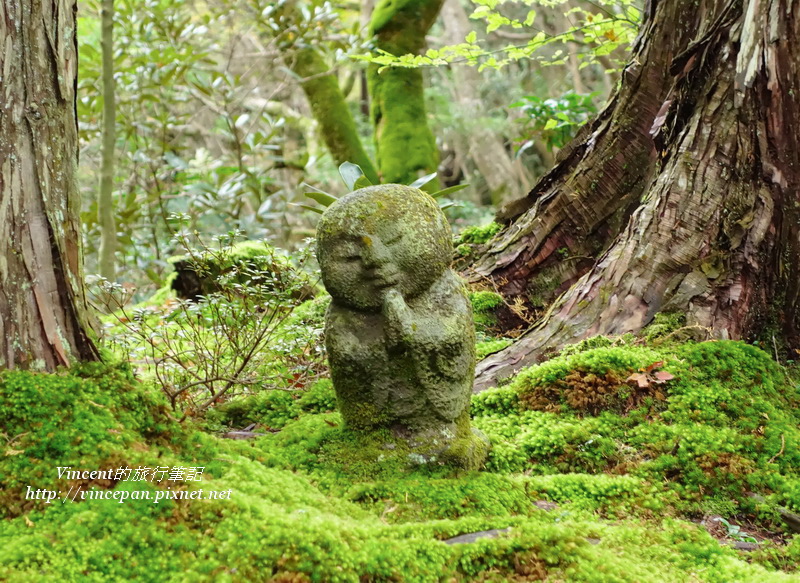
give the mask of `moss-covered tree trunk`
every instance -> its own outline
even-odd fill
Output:
[[[437,170],[439,156],[434,136],[428,125],[424,97],[422,70],[393,67],[381,71],[379,66],[372,64],[368,70],[368,84],[371,101],[371,115],[375,130],[376,154],[378,166],[383,182],[408,184],[420,176]],[[369,31],[376,36],[376,47],[394,55],[417,54],[426,46],[425,36],[435,21],[444,0],[381,0],[374,10]]]
[[[302,78],[300,83],[307,97],[314,116],[320,127],[320,132],[331,155],[337,164],[348,161],[359,165],[371,182],[378,184],[378,174],[372,162],[364,149],[356,128],[355,122],[340,87],[336,76],[320,53],[314,47],[306,46],[297,50],[290,58],[292,70]]]
[[[80,359],[96,359],[96,350],[87,332],[89,315],[83,290],[82,255],[79,222],[79,205],[75,180],[77,157],[77,123],[75,110],[77,63],[75,0],[10,0],[0,4],[0,70],[2,74],[0,97],[0,367],[50,369]]]
[[[800,244],[800,4],[799,0],[680,0],[665,2],[649,0],[631,62],[623,73],[621,88],[597,120],[587,126],[564,152],[559,164],[537,184],[528,196],[500,213],[506,225],[475,264],[473,278],[489,277],[501,283],[506,292],[522,296],[544,276],[556,274],[566,290],[553,302],[542,321],[510,347],[478,365],[476,389],[484,389],[565,344],[592,335],[637,332],[663,310],[686,312],[689,323],[706,327],[719,337],[748,339],[773,333],[792,348],[800,346],[798,311]]]

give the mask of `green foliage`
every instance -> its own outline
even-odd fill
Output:
[[[598,94],[579,95],[569,91],[560,97],[544,99],[531,95],[525,96],[519,101],[512,103],[509,107],[519,108],[524,116],[518,120],[523,126],[521,133],[527,136],[536,136],[544,142],[550,151],[561,148],[574,137],[577,129],[598,113],[594,101]],[[520,152],[533,146],[533,140],[529,139],[520,146]]]
[[[251,91],[241,74],[217,64],[216,54],[225,50],[224,32],[228,23],[206,10],[198,12],[188,5],[150,0],[134,2],[116,1],[115,44],[126,50],[115,50],[115,73],[117,104],[117,131],[115,201],[122,271],[139,286],[145,280],[159,285],[168,266],[163,258],[173,252],[168,242],[175,228],[170,219],[171,213],[185,213],[193,230],[215,233],[240,228],[256,238],[273,231],[267,207],[281,205],[270,197],[275,191],[272,168],[285,162],[278,151],[284,140],[286,116],[268,107],[255,107],[245,98]],[[97,38],[99,23],[99,2],[88,1],[79,20],[80,78],[78,104],[84,162],[97,159],[102,103],[100,90],[101,58]],[[86,238],[90,272],[95,258],[97,235],[96,207],[86,207],[83,219],[88,230]],[[96,175],[85,162],[80,177],[86,200],[95,200]],[[212,144],[227,144],[218,152]]]
[[[634,0],[603,0],[594,5],[600,12],[593,13],[581,7],[575,7],[562,14],[572,26],[557,34],[551,36],[536,28],[537,9],[529,10],[524,19],[507,16],[498,9],[501,4],[496,0],[477,0],[475,9],[469,18],[485,21],[487,34],[503,27],[518,29],[529,27],[533,30],[539,30],[527,43],[519,45],[508,45],[499,50],[490,50],[482,46],[475,32],[469,33],[464,42],[435,49],[429,49],[423,54],[396,54],[378,50],[369,56],[354,55],[354,58],[366,60],[383,68],[390,67],[415,68],[425,66],[437,66],[465,62],[471,65],[478,65],[481,71],[487,68],[499,69],[511,63],[524,59],[536,59],[547,65],[563,64],[569,56],[563,48],[557,48],[548,54],[544,49],[557,47],[569,42],[578,43],[585,47],[586,51],[580,54],[582,67],[595,63],[598,59],[614,53],[618,48],[628,46],[634,39],[642,15]],[[564,3],[541,0],[522,0],[526,6],[537,5],[546,9]]]
[[[323,303],[311,304],[293,318],[293,309],[313,292],[312,278],[302,269],[311,252],[306,251],[292,259],[264,242],[233,243],[235,233],[219,240],[219,248],[202,247],[200,251],[190,249],[187,234],[178,235],[188,255],[174,262],[179,272],[172,285],[188,300],[170,300],[160,305],[152,301],[131,309],[126,307],[118,285],[104,282],[99,298],[116,309],[110,317],[105,339],[120,356],[141,364],[147,380],[154,380],[169,399],[172,407],[185,417],[199,414],[210,407],[221,404],[236,394],[246,395],[270,389],[296,389],[304,387],[315,373],[323,371],[321,344],[322,325],[311,322]]]
[[[358,165],[350,162],[343,162],[339,168],[339,173],[348,190],[352,191],[369,186],[373,184]],[[307,184],[302,185],[307,189],[312,189],[304,195],[326,208],[338,200],[335,196]],[[419,189],[427,192],[430,184],[435,184],[437,174],[434,172],[411,182],[410,187]],[[428,193],[434,198],[443,197],[468,187],[470,185],[462,184]],[[296,205],[319,214],[324,213],[322,209],[305,205]],[[452,206],[453,202],[445,202],[439,206],[443,209]]]
[[[474,226],[468,227],[461,232],[458,238],[458,244],[485,244],[496,234],[502,229],[502,225],[492,222],[482,226]]]

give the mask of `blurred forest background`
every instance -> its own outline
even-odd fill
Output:
[[[233,232],[243,239],[268,239],[274,246],[295,251],[313,234],[316,215],[298,205],[309,204],[304,183],[339,196],[346,192],[336,170],[343,161],[358,163],[373,181],[406,183],[435,171],[441,188],[468,183],[445,211],[456,231],[489,222],[500,205],[524,195],[553,162],[577,128],[601,108],[617,82],[638,23],[639,11],[629,0],[516,3],[442,1],[405,2],[394,12],[374,13],[374,2],[319,2],[120,0],[85,0],[79,7],[79,51],[80,189],[82,193],[86,271],[123,284],[135,302],[146,298],[162,285],[172,268],[167,259],[184,252],[180,242],[195,233],[206,242]],[[113,5],[113,62],[104,63],[103,15]],[[402,8],[422,6],[427,19],[405,16]],[[104,128],[104,107],[114,126]],[[423,56],[403,59],[405,52],[418,52]]]

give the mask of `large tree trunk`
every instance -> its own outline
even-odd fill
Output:
[[[379,172],[384,183],[408,184],[420,176],[437,170],[439,156],[434,136],[427,123],[422,70],[415,68],[390,67],[382,71],[378,65],[370,65],[367,76],[371,105],[371,114],[375,131],[376,155]],[[403,2],[392,0],[380,0],[375,7],[370,24],[370,32],[376,36],[376,48],[398,56],[420,53],[426,45],[425,36],[435,21],[444,0],[410,0]]]
[[[660,311],[683,311],[691,322],[708,328],[719,337],[751,339],[773,328],[790,347],[798,346],[798,261],[800,257],[800,17],[799,0],[677,0],[673,2],[649,0],[632,61],[623,73],[622,88],[596,120],[580,133],[561,162],[521,202],[506,211],[507,228],[491,243],[476,267],[477,277],[506,278],[505,291],[520,294],[550,266],[571,286],[550,307],[544,319],[509,348],[479,363],[475,390],[490,386],[565,344],[592,335],[638,332]],[[562,248],[571,256],[587,255],[597,258],[560,261],[556,251]]]
[[[77,64],[75,0],[8,0],[0,4],[0,70],[2,74],[0,97],[0,271],[0,367],[48,369],[72,363],[76,359],[94,359],[96,350],[88,334],[88,311],[83,290],[82,257],[75,172],[77,160],[77,124],[75,108]]]

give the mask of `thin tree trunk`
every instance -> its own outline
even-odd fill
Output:
[[[367,119],[370,114],[370,103],[366,69],[359,69],[360,91],[360,111]],[[361,29],[361,34],[368,35],[369,27],[375,6],[375,0],[362,0],[360,6],[359,20]]]
[[[98,220],[100,228],[99,267],[99,274],[110,281],[116,280],[116,263],[115,254],[117,243],[115,216],[113,201],[113,187],[115,171],[116,105],[114,70],[113,37],[114,0],[103,0],[101,13],[102,29],[102,85],[103,107],[102,150],[101,174],[98,201]]]
[[[530,179],[519,161],[512,160],[505,148],[501,137],[480,122],[484,108],[476,89],[481,85],[480,75],[474,66],[456,65],[452,67],[455,95],[459,113],[468,125],[467,140],[469,155],[489,188],[492,203],[498,205],[508,200],[518,198],[524,194]],[[464,42],[471,29],[467,15],[459,0],[446,0],[442,8],[442,18],[445,28],[444,43],[450,45],[456,45]]]
[[[278,4],[276,11],[265,22],[260,11],[256,11],[255,18],[261,22],[265,31],[278,37],[277,45],[288,66],[300,79],[300,84],[307,98],[314,118],[319,126],[319,132],[335,163],[351,162],[359,165],[371,182],[378,183],[378,174],[374,164],[367,154],[360,139],[354,119],[339,84],[335,70],[332,70],[321,53],[313,46],[296,37],[295,31],[307,25],[302,24],[303,16],[295,0]],[[276,32],[275,25],[281,26],[280,32]]]
[[[650,127],[651,148],[656,152],[652,175],[633,215],[589,271],[551,306],[548,317],[510,348],[480,363],[476,388],[484,388],[567,343],[597,334],[611,335],[639,331],[660,311],[686,312],[689,324],[704,326],[721,338],[750,339],[773,330],[790,347],[800,346],[798,334],[800,280],[800,131],[800,2],[796,0],[750,0],[746,2],[707,0],[698,3],[650,3],[641,43],[658,48],[658,37],[648,36],[660,26],[696,31],[691,41],[670,54],[668,90],[659,108],[623,112]],[[652,74],[653,60],[639,57],[640,76]],[[619,148],[623,160],[636,161],[638,154],[623,143]],[[583,137],[572,150],[589,149],[595,136]],[[576,169],[587,170],[583,161]]]
[[[75,0],[8,0],[0,5],[0,69],[3,73],[0,97],[0,261],[0,367],[54,370],[55,366],[71,364],[77,359],[94,359],[98,354],[89,335],[89,313],[83,290],[82,255],[79,220],[80,207],[75,180],[77,157],[77,123],[75,110],[77,62]]]
[[[370,65],[367,74],[377,154],[378,169],[384,182],[409,184],[420,175],[436,171],[439,157],[434,136],[427,123],[422,71],[415,68],[390,67],[381,72],[378,65]],[[374,10],[370,27],[372,34],[376,35],[376,47],[393,55],[418,54],[426,45],[425,36],[435,21],[444,0],[412,0],[398,4],[393,0],[381,0]]]

